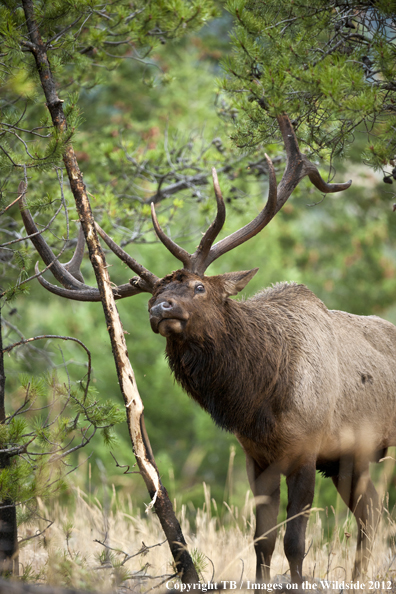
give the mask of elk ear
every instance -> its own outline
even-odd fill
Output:
[[[248,271],[231,272],[218,276],[222,280],[225,296],[229,296],[236,295],[245,288],[245,287],[258,271],[260,269],[256,268]]]

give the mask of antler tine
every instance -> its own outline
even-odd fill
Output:
[[[69,262],[63,265],[68,272],[75,278],[79,281],[84,283],[84,279],[80,269],[84,253],[85,243],[85,238],[82,226],[80,224],[77,242],[76,248],[72,258]]]
[[[52,274],[65,288],[73,290],[79,290],[82,288],[90,288],[85,284],[77,279],[60,263],[59,263],[51,249],[45,241],[35,224],[30,212],[27,208],[23,196],[19,202],[22,219],[29,237],[37,251],[46,265],[46,266],[50,266]],[[19,185],[19,191],[22,187],[22,182]],[[25,191],[25,187],[23,183],[23,191]]]
[[[329,184],[322,179],[316,166],[304,155],[300,151],[297,139],[293,127],[287,114],[277,116],[278,124],[281,132],[285,147],[287,158],[287,165],[281,181],[278,188],[278,201],[277,212],[280,210],[291,194],[303,177],[308,176],[311,182],[321,191],[325,193],[335,193],[349,188],[353,180],[344,183],[334,184]]]
[[[61,287],[51,284],[41,275],[37,277],[40,284],[47,290],[52,293],[65,298],[73,300],[91,302],[97,302],[101,301],[100,291],[96,288],[85,285],[87,288],[78,290]],[[127,284],[120,285],[113,289],[113,293],[116,300],[135,295],[145,291],[137,286],[129,283]],[[41,273],[36,262],[35,269],[36,275]]]
[[[273,164],[270,158],[265,154],[269,170],[269,190],[267,202],[263,209],[255,219],[240,229],[218,242],[211,248],[206,260],[202,264],[203,269],[201,273],[215,260],[225,253],[240,245],[258,233],[268,224],[275,214],[277,210],[277,185],[275,171]]]
[[[334,193],[342,191],[349,188],[352,184],[352,180],[342,183],[328,183],[324,181],[319,172],[316,166],[312,163],[304,156],[304,164],[307,171],[306,176],[307,174],[312,184],[323,193]]]
[[[203,273],[206,268],[205,262],[214,241],[223,227],[226,216],[226,210],[216,170],[213,166],[212,171],[213,183],[217,205],[217,210],[216,217],[203,236],[197,249],[191,257],[190,270],[198,274]]]
[[[153,225],[156,233],[158,237],[163,244],[179,261],[183,263],[185,269],[190,270],[192,256],[185,250],[179,246],[164,233],[159,224],[156,215],[154,203],[152,201],[151,206],[151,212]]]
[[[152,288],[159,278],[144,267],[140,264],[112,240],[100,226],[95,222],[95,226],[101,238],[104,240],[107,245],[117,256],[120,259],[132,270],[141,277],[146,284]]]

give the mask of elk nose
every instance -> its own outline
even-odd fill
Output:
[[[150,312],[150,316],[153,317],[161,316],[164,312],[169,312],[173,307],[173,303],[172,303],[168,301],[163,301],[151,308]]]

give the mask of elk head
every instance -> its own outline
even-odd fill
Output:
[[[150,323],[153,331],[167,337],[174,335],[189,336],[192,328],[195,338],[200,325],[207,323],[213,323],[213,318],[220,319],[220,315],[216,316],[216,309],[230,296],[235,295],[242,291],[258,270],[257,268],[249,271],[233,272],[211,277],[203,277],[185,270],[179,270],[165,277],[154,287],[153,296],[150,300],[148,306],[150,314]],[[209,310],[211,315],[206,315]]]
[[[282,207],[302,178],[308,176],[313,184],[323,193],[333,193],[347,189],[352,183],[329,184],[322,179],[316,167],[300,152],[296,136],[288,116],[284,113],[277,118],[287,154],[287,166],[278,188],[272,160],[265,154],[269,171],[269,195],[265,206],[256,218],[242,228],[214,244],[216,238],[224,225],[226,212],[215,168],[212,172],[217,205],[217,216],[202,238],[194,254],[190,254],[178,245],[163,232],[157,220],[153,203],[151,207],[153,224],[157,235],[163,244],[183,265],[182,269],[160,279],[140,264],[119,246],[96,224],[96,229],[109,248],[132,270],[138,275],[125,284],[113,288],[115,298],[119,299],[143,292],[152,293],[149,305],[151,326],[154,331],[166,336],[182,334],[187,332],[193,318],[203,315],[205,301],[211,299],[212,304],[223,301],[242,290],[259,269],[208,277],[204,274],[209,265],[222,255],[240,245],[260,232]],[[63,287],[53,285],[43,278],[36,263],[36,271],[40,283],[49,291],[66,298],[83,301],[100,301],[99,289],[85,285],[79,270],[83,252],[82,232],[80,232],[75,255],[68,264],[61,264],[43,239],[22,199],[19,203],[24,224],[30,238],[44,262]],[[22,195],[26,192],[22,181],[19,191]],[[185,306],[188,300],[189,310]]]

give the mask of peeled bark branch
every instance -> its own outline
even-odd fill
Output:
[[[129,359],[122,326],[116,306],[105,258],[97,236],[94,219],[84,183],[72,145],[68,144],[63,155],[64,164],[68,175],[78,214],[84,233],[102,302],[107,328],[109,332],[120,388],[123,395],[126,408],[128,425],[134,453],[154,506],[170,546],[179,573],[184,583],[197,583],[199,579],[191,558],[186,549],[186,544],[178,521],[175,516],[165,488],[161,483],[144,424],[143,407]],[[47,54],[34,13],[34,6],[32,0],[22,0],[28,30],[37,69],[53,124],[61,132],[67,131],[67,123],[63,110],[62,101],[58,97]]]

